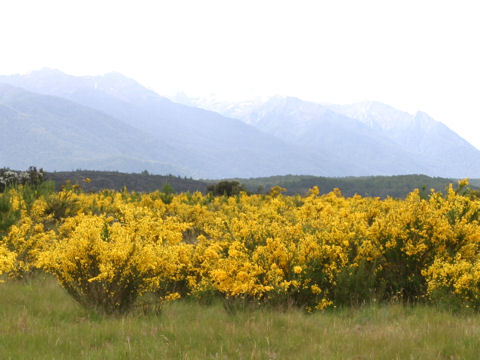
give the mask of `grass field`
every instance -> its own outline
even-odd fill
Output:
[[[185,300],[167,304],[159,312],[138,310],[125,317],[103,317],[79,307],[51,278],[40,276],[30,281],[11,281],[0,285],[0,359],[358,359],[478,359],[480,352],[480,315],[466,312],[453,314],[446,310],[423,306],[379,305],[320,312],[310,315],[295,309],[282,310],[270,309],[243,309],[228,311],[219,303],[207,306]]]

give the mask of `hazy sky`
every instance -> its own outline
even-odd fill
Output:
[[[342,104],[367,100],[381,101],[412,113],[421,110],[442,121],[480,149],[480,1],[425,1],[421,0],[337,1],[248,1],[199,1],[131,1],[7,0],[0,2],[0,74],[23,73],[44,67],[55,68],[74,75],[95,75],[113,71],[120,72],[165,95],[182,91],[194,96],[214,94],[224,99],[243,99],[258,95],[291,95],[307,100]]]

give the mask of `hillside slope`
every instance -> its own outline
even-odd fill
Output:
[[[47,169],[63,169],[70,170],[80,168],[111,170],[122,169],[126,171],[141,171],[146,168],[159,172],[186,173],[186,171],[174,165],[177,160],[171,156],[172,148],[164,144],[160,144],[147,134],[103,113],[61,98],[36,94],[8,85],[0,84],[0,154],[0,165],[13,168],[25,168],[32,164]]]
[[[57,96],[100,111],[148,134],[161,144],[166,144],[172,149],[171,158],[181,167],[189,170],[189,175],[199,178],[216,178],[246,176],[265,176],[290,173],[299,174],[330,175],[354,174],[366,171],[354,161],[345,160],[334,154],[314,151],[298,145],[289,143],[239,120],[226,117],[214,112],[175,103],[145,88],[133,80],[126,78],[119,74],[111,74],[95,77],[75,77],[52,70],[42,70],[27,75],[3,76],[0,80],[39,93]]]
[[[480,151],[442,123],[435,120],[425,113],[420,111],[413,115],[397,110],[390,106],[376,102],[365,102],[356,104],[341,106],[330,106],[335,111],[358,120],[371,128],[381,132],[383,137],[405,149],[424,162],[430,164],[431,168],[429,174],[436,176],[476,177],[480,176]]]
[[[384,104],[373,102],[345,105],[318,104],[289,97],[276,97],[241,103],[226,103],[183,98],[181,100],[217,111],[227,116],[235,117],[264,131],[275,135],[291,144],[299,144],[319,152],[335,155],[340,158],[352,160],[367,172],[360,174],[352,172],[343,175],[366,175],[409,174],[424,173],[432,176],[455,177],[480,177],[480,151],[443,124],[421,112],[411,115]]]

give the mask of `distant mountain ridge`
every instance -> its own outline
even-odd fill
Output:
[[[173,159],[164,159],[165,163],[158,160],[160,154],[171,153],[169,146],[157,144],[151,136],[135,128],[121,122],[101,112],[64,99],[29,92],[23,89],[0,83],[0,145],[0,166],[23,169],[33,164],[39,167],[56,169],[82,168],[112,170],[119,168],[139,172],[147,166],[159,172],[182,172],[174,163]],[[117,134],[113,138],[112,133]]]
[[[145,170],[155,174],[170,174],[200,178],[241,178],[291,174],[323,176],[352,176],[422,174],[454,178],[465,177],[480,177],[480,152],[444,125],[421,112],[411,115],[379,103],[340,105],[319,104],[288,97],[277,97],[236,104],[228,104],[214,101],[207,104],[184,96],[174,102],[117,73],[95,76],[78,77],[65,74],[57,70],[44,69],[24,75],[0,76],[0,118],[0,167],[24,168],[34,165],[51,170],[65,170],[84,169],[138,172]]]
[[[477,177],[480,173],[480,151],[443,124],[433,119],[424,112],[418,112],[414,115],[395,109],[391,106],[376,102],[369,102],[347,105],[320,104],[289,97],[272,97],[274,98],[237,103],[204,102],[200,99],[190,99],[191,104],[219,112],[226,116],[236,117],[264,131],[271,133],[288,142],[313,147],[318,151],[332,151],[338,155],[353,159],[363,168],[369,169],[372,174],[382,175],[407,174],[427,174],[431,176],[456,177]],[[352,173],[347,175],[365,175]]]
[[[329,153],[334,154],[344,161],[353,161],[357,164],[375,174],[390,174],[423,173],[428,172],[429,168],[418,161],[406,151],[386,140],[379,131],[371,128],[355,119],[340,114],[325,106],[288,97],[274,97],[249,111],[243,119],[261,130],[274,135],[287,142],[310,149],[318,153]],[[356,173],[352,171],[349,175],[366,175],[363,173]],[[227,116],[233,115],[226,112]]]
[[[165,154],[150,154],[146,160],[170,164],[171,168],[182,169],[172,174],[193,176],[197,178],[248,177],[288,173],[301,174],[312,173],[318,175],[340,175],[349,168],[355,168],[356,164],[341,164],[327,154],[317,154],[287,143],[277,138],[239,120],[225,117],[217,113],[175,103],[143,87],[134,81],[116,73],[93,77],[78,77],[67,75],[55,70],[42,70],[26,75],[0,76],[0,81],[39,94],[47,94],[58,100],[65,99],[100,112],[138,130],[152,138],[162,147],[169,148]],[[73,170],[85,163],[71,158],[71,167],[52,168],[47,166],[47,170]],[[154,173],[159,170],[146,164],[145,169]],[[5,158],[11,158],[6,149],[2,149]],[[128,171],[124,167],[120,166],[115,170]],[[115,139],[115,132],[111,132],[109,136]],[[94,164],[94,169],[98,169],[101,164]],[[5,133],[6,138],[11,136]]]
[[[436,176],[476,177],[480,168],[480,151],[445,125],[435,120],[425,113],[420,111],[413,115],[395,109],[387,105],[375,102],[342,106],[332,106],[338,112],[359,120],[373,128],[379,129],[384,137],[406,149],[411,153],[429,163],[431,167],[429,174]]]

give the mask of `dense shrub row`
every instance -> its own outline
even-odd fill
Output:
[[[283,196],[280,188],[265,195],[218,196],[186,193],[166,196],[161,191],[147,194],[107,191],[94,194],[85,194],[76,185],[55,193],[49,185],[12,187],[0,195],[0,272],[19,277],[39,271],[52,273],[64,288],[81,304],[108,313],[122,313],[128,311],[139,296],[149,293],[165,301],[185,297],[206,301],[219,296],[228,302],[237,301],[281,305],[298,305],[309,311],[335,306],[357,304],[372,301],[447,301],[474,308],[480,308],[480,201],[470,194],[466,181],[461,181],[455,191],[451,185],[446,195],[433,191],[427,195],[414,191],[404,199],[346,198],[337,190],[321,197],[317,188],[312,188],[308,196]]]

